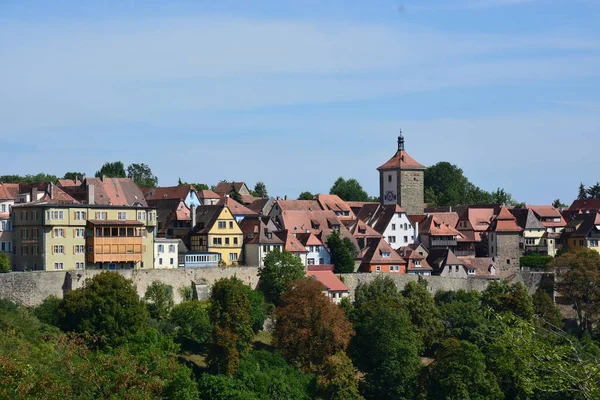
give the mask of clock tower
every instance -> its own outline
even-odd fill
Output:
[[[424,173],[425,167],[408,155],[405,150],[405,140],[401,131],[398,140],[398,148],[396,153],[390,160],[378,168],[380,179],[380,200],[383,205],[393,204],[397,204],[401,206],[408,215],[420,215],[424,213]]]

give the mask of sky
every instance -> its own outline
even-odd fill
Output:
[[[393,156],[400,128],[405,136],[407,153],[426,166],[445,160],[459,166],[473,183],[488,191],[503,188],[517,200],[531,204],[548,204],[558,198],[570,205],[580,184],[593,185],[600,177],[600,0],[312,0],[290,1],[174,0],[66,1],[0,0],[0,175],[47,173],[62,176],[68,170],[94,174],[104,162],[147,163],[165,187],[183,181],[214,184],[221,180],[244,181],[251,187],[263,180],[270,195],[294,198],[301,192],[326,193],[338,176],[357,179],[370,195],[379,195],[377,167]]]

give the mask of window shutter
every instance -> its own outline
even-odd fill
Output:
[[[52,253],[54,256],[55,252],[55,247],[53,244],[52,249]]]
[[[76,245],[74,245],[73,248],[73,254],[76,254]]]
[[[73,231],[73,238],[77,237],[76,236],[77,228],[74,228]]]

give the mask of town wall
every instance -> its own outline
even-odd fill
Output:
[[[196,291],[198,297],[207,298],[211,284],[220,279],[235,276],[255,289],[258,283],[258,267],[240,267],[216,268],[186,268],[154,270],[123,270],[117,271],[125,277],[132,280],[135,285],[140,296],[144,295],[148,286],[156,280],[172,286],[174,290],[174,302],[181,302],[180,288],[191,288]],[[35,306],[51,295],[61,298],[66,291],[81,288],[86,280],[103,271],[97,270],[87,271],[67,271],[47,272],[43,271],[29,272],[16,272],[0,274],[0,298],[9,300],[28,306]],[[432,294],[442,290],[469,290],[484,291],[490,281],[483,279],[465,279],[430,276],[422,278],[428,282],[428,288]],[[417,275],[394,274],[358,273],[339,275],[350,290],[350,298],[353,299],[355,290],[359,283],[367,283],[372,281],[379,275],[389,276],[396,282],[397,286],[401,289],[410,282],[419,280]],[[521,271],[511,278],[511,282],[522,282],[528,287],[530,294],[534,293],[544,276],[526,271]]]

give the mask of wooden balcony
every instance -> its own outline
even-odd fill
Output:
[[[87,261],[91,263],[112,262],[142,262],[143,250],[142,237],[89,237],[86,239],[87,251]]]

